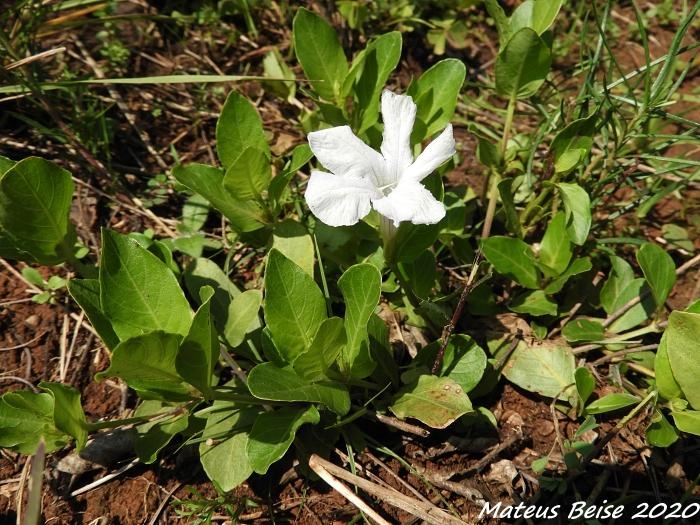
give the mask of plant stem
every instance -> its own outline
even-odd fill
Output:
[[[380,214],[379,231],[383,244],[383,252],[385,261],[388,266],[393,266],[395,262],[396,252],[396,248],[395,241],[398,228],[394,224],[392,220],[381,215]]]

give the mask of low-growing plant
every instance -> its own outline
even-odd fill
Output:
[[[73,185],[69,173],[43,158],[0,159],[0,256],[47,265],[65,263],[81,275],[69,280],[67,288],[111,353],[110,366],[96,378],[118,377],[141,399],[132,419],[106,422],[87,422],[76,390],[60,383],[42,382],[38,392],[10,392],[0,398],[0,445],[29,455],[43,438],[49,452],[74,440],[79,451],[91,431],[128,424],[136,425],[135,451],[141,461],[151,464],[175,437],[198,450],[204,470],[222,492],[230,491],[255,473],[264,474],[293,447],[299,459],[328,452],[340,440],[356,444],[362,433],[355,421],[379,413],[416,421],[435,429],[495,420],[488,410],[473,403],[504,378],[523,389],[552,400],[552,408],[582,422],[578,434],[560,442],[568,469],[580,469],[596,450],[582,436],[604,417],[624,413],[618,428],[644,409],[650,412],[646,441],[661,448],[671,445],[682,432],[700,435],[700,401],[693,350],[700,333],[700,303],[669,313],[665,304],[678,276],[699,258],[680,265],[655,242],[633,241],[634,262],[623,258],[598,217],[617,178],[634,178],[640,217],[662,196],[680,188],[698,174],[694,163],[662,157],[668,145],[687,140],[686,134],[658,139],[650,130],[676,92],[686,70],[674,78],[674,64],[698,5],[684,14],[665,60],[614,80],[596,78],[606,43],[602,30],[579,93],[554,93],[551,76],[559,1],[526,0],[508,17],[495,0],[485,2],[500,39],[487,101],[504,120],[494,130],[470,124],[488,180],[480,200],[471,189],[444,187],[442,176],[456,166],[460,152],[452,124],[458,103],[470,104],[463,88],[467,68],[457,59],[440,60],[401,90],[387,86],[401,56],[401,33],[380,34],[348,61],[334,28],[314,12],[299,8],[293,22],[294,53],[309,82],[293,86],[281,54],[268,55],[266,69],[280,83],[275,93],[294,107],[309,141],[283,156],[272,153],[258,109],[240,92],[229,93],[216,126],[217,164],[176,164],[171,173],[186,194],[179,237],[166,241],[144,234],[102,230],[98,265],[90,266],[68,217]],[[412,356],[402,355],[390,340],[384,312],[400,312],[405,323],[419,328],[429,341]],[[231,257],[237,245],[261,276],[241,287]],[[201,234],[210,209],[224,216],[228,229],[219,241]],[[616,392],[593,398],[601,380],[592,370],[607,362]],[[660,183],[633,169],[642,161],[678,176]],[[51,293],[64,284],[25,269],[26,278]],[[517,132],[523,105],[537,115],[533,134]],[[543,456],[532,468],[543,472],[549,458]],[[641,87],[628,84],[635,75],[645,76]],[[638,155],[635,140],[647,144]],[[470,322],[459,324],[465,308]]]

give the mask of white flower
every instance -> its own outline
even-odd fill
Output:
[[[409,221],[415,224],[435,224],[445,216],[445,208],[420,182],[456,152],[451,124],[414,160],[411,152],[410,138],[416,114],[416,106],[410,96],[401,96],[384,90],[381,100],[381,108],[384,124],[383,138],[380,153],[371,148],[354,135],[349,126],[341,126],[309,133],[308,138],[311,149],[321,164],[332,173],[313,170],[305,194],[305,198],[312,213],[323,222],[331,226],[353,225],[368,214],[372,206],[378,212],[392,221],[396,228],[401,221]]]

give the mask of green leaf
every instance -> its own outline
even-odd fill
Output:
[[[121,342],[113,351],[110,365],[108,369],[96,375],[96,379],[100,380],[106,377],[119,377],[138,393],[143,399],[158,399],[168,401],[186,401],[191,399],[193,395],[177,371],[176,362],[181,336],[156,331],[134,337]]]
[[[314,243],[305,226],[298,222],[291,219],[287,219],[276,224],[273,230],[273,242],[272,247],[280,251],[283,255],[303,269],[312,279],[314,275],[315,254]]]
[[[226,322],[223,328],[223,334],[225,342],[230,346],[234,348],[242,344],[246,336],[261,327],[259,312],[263,300],[262,293],[258,290],[248,290],[233,298],[229,305],[226,317]]]
[[[241,201],[254,200],[263,203],[263,192],[267,190],[271,179],[271,165],[268,156],[260,149],[248,147],[227,167],[223,180],[224,187],[233,197]]]
[[[518,238],[522,238],[522,231],[515,203],[513,191],[513,178],[505,178],[498,183],[498,189],[501,200],[502,210],[505,216],[506,228]]]
[[[46,444],[46,451],[50,452],[60,449],[68,443],[68,437],[54,426],[54,397],[48,393],[36,393],[28,391],[18,391],[16,392],[7,392],[0,397],[0,447],[4,447],[23,454],[33,454],[42,438]]]
[[[246,454],[254,471],[260,474],[265,474],[273,463],[282,458],[293,442],[296,432],[302,425],[308,423],[317,424],[320,419],[320,414],[314,406],[304,408],[284,407],[271,412],[262,413],[257,418],[251,430],[246,447]]]
[[[284,360],[288,363],[292,363],[298,355],[309,348],[320,325],[327,317],[324,296],[312,278],[300,267],[273,247],[269,253],[265,273],[265,319],[274,341]]]
[[[574,376],[576,388],[580,402],[580,406],[584,406],[586,402],[595,389],[596,383],[593,374],[585,367],[580,367],[575,370]]]
[[[210,397],[214,367],[218,359],[219,353],[219,343],[211,312],[211,299],[214,292],[211,287],[205,287],[206,298],[196,313],[193,320],[188,333],[182,342],[175,361],[175,366],[179,376],[202,392],[206,397]]]
[[[563,273],[551,281],[545,288],[545,293],[549,295],[560,292],[570,277],[589,271],[593,267],[590,258],[585,257],[575,259]]]
[[[637,397],[626,393],[614,393],[603,396],[603,397],[592,402],[586,406],[586,412],[591,415],[606,413],[633,405],[637,404],[641,400]]]
[[[655,356],[654,367],[656,386],[661,396],[667,400],[679,398],[683,395],[681,388],[674,377],[670,361],[668,356],[667,343],[667,336],[665,332],[661,339]]]
[[[666,251],[657,245],[652,243],[644,243],[639,249],[637,253],[637,260],[648,284],[652,292],[657,308],[662,308],[676,280],[675,266],[672,258]]]
[[[448,377],[439,377],[431,375],[422,375],[414,382],[402,388],[396,395],[393,403],[389,408],[396,416],[402,419],[409,418],[414,418],[433,428],[445,428],[461,416],[473,411],[469,398],[460,385]]]
[[[269,160],[270,154],[261,119],[256,110],[247,97],[233,90],[226,99],[216,126],[216,146],[218,155],[222,165],[227,170],[232,166],[250,149],[254,152],[250,154],[252,159],[260,154]],[[242,168],[246,165],[243,162]]]
[[[466,75],[466,68],[463,62],[457,59],[444,59],[431,67],[409,86],[407,92],[413,99],[417,106],[416,120],[411,137],[411,143],[418,143],[442,130],[452,119],[463,83]]]
[[[700,411],[690,410],[686,410],[679,412],[672,412],[671,414],[674,420],[676,427],[681,431],[696,435],[700,435]]]
[[[277,205],[282,198],[284,192],[292,178],[304,165],[308,163],[313,156],[313,154],[308,144],[302,144],[295,147],[292,153],[290,161],[283,171],[272,179],[268,188],[268,194],[271,201]]]
[[[304,8],[300,8],[294,18],[293,23],[293,43],[296,56],[313,88],[319,96],[327,100],[335,100],[339,98],[344,79],[348,72],[348,64],[334,28],[319,16]]]
[[[182,220],[181,224],[185,231],[190,232],[197,232],[203,228],[208,217],[210,209],[208,201],[202,196],[196,193],[189,196],[183,205],[182,214]]]
[[[425,225],[415,225],[407,221],[400,223],[395,239],[396,251],[395,257],[397,262],[412,261],[428,248],[432,246],[437,239],[441,229],[439,224]]]
[[[675,311],[670,314],[668,321],[668,326],[664,335],[666,342],[666,349],[673,376],[693,409],[700,409],[700,359],[698,359],[698,341],[700,341],[700,314]]]
[[[16,163],[0,176],[0,257],[15,259],[49,265],[60,264],[73,246],[73,230],[69,220],[69,214],[73,191],[73,182],[69,172],[46,160],[36,157],[28,157]]]
[[[477,157],[480,163],[486,167],[497,169],[501,167],[502,159],[498,146],[490,140],[479,136],[477,136]],[[509,189],[512,181],[509,179],[503,179],[509,181]]]
[[[576,318],[566,324],[562,330],[562,334],[568,342],[593,341],[600,341],[605,338],[603,325],[600,321],[596,319]]]
[[[40,382],[39,387],[49,392],[53,399],[53,418],[56,429],[76,439],[76,449],[79,453],[86,444],[88,435],[87,430],[87,423],[80,399],[80,394],[76,389],[64,384],[53,382]]]
[[[609,326],[608,330],[614,333],[619,333],[636,326],[648,319],[653,314],[655,307],[653,298],[649,296],[649,290],[643,278],[637,278],[628,283],[620,292],[613,305],[614,307],[613,311],[619,310],[634,298],[641,296],[643,297],[642,301],[633,307]]]
[[[554,277],[559,275],[565,271],[569,264],[573,253],[566,229],[566,218],[564,213],[559,211],[551,220],[543,237],[540,247],[539,258],[540,267],[546,277]]]
[[[523,286],[530,288],[539,288],[539,277],[534,256],[529,245],[519,239],[500,236],[492,236],[483,241],[483,251],[486,258],[500,274],[511,278]]]
[[[310,381],[327,379],[327,373],[340,353],[347,341],[347,337],[343,320],[337,317],[331,317],[323,322],[318,330],[309,350],[301,354],[294,362],[293,366],[298,375]]]
[[[656,410],[652,418],[652,422],[646,430],[646,440],[651,446],[667,448],[678,440],[678,432],[660,411]]]
[[[578,395],[571,389],[575,383],[575,360],[570,348],[563,344],[546,341],[540,343],[528,344],[522,340],[513,352],[505,366],[503,372],[507,379],[528,391],[535,392],[547,397],[572,400],[572,396]]]
[[[504,48],[511,35],[510,22],[503,9],[500,5],[497,0],[485,0],[485,5],[489,15],[494,19],[498,31],[499,39],[499,48]]]
[[[558,132],[552,143],[551,148],[554,155],[554,162],[555,172],[564,174],[568,173],[580,164],[588,154],[593,144],[593,140],[592,136],[595,130],[595,126],[597,115],[593,114],[591,116],[573,121]]]
[[[573,183],[558,183],[557,186],[565,208],[567,219],[567,230],[571,241],[577,245],[581,245],[586,241],[591,224],[591,210],[590,199],[586,191],[577,184]]]
[[[16,162],[8,158],[1,155],[0,156],[0,178],[7,171],[13,167],[16,163]]]
[[[420,299],[426,300],[432,291],[435,285],[436,271],[437,265],[434,253],[430,250],[424,250],[414,260],[398,263],[398,269],[405,278],[406,283],[412,292]]]
[[[510,99],[517,99],[530,97],[536,93],[544,81],[549,71],[551,63],[551,53],[549,48],[536,32],[529,28],[523,28],[512,36],[505,47],[501,49],[497,58],[495,68],[496,91],[501,95]]]
[[[98,279],[71,279],[68,283],[68,290],[70,294],[87,316],[91,324],[107,347],[111,350],[119,344],[119,338],[115,333],[111,323],[102,310],[100,302],[100,285]]]
[[[252,395],[260,399],[275,401],[299,401],[325,404],[331,410],[340,415],[346,414],[350,408],[350,398],[346,387],[340,383],[332,381],[317,381],[313,382],[299,375],[292,368],[281,368],[271,363],[263,363],[254,367],[251,371],[248,378],[248,386]]]
[[[188,425],[188,412],[184,410],[177,411],[175,406],[155,400],[147,400],[142,402],[134,413],[134,417],[142,417],[153,416],[172,410],[174,414],[164,419],[162,417],[136,426],[136,439],[134,445],[135,450],[140,460],[146,464],[150,464],[156,461],[158,453],[179,433],[184,431]]]
[[[396,68],[401,55],[402,41],[401,32],[395,31],[379,36],[368,44],[364,50],[360,52],[354,60],[343,85],[343,94],[347,96],[351,91],[355,98],[355,103],[353,109],[353,117],[357,131],[360,134],[377,123],[379,112],[380,96],[390,74]]]
[[[520,294],[513,299],[508,305],[509,309],[515,312],[533,315],[534,316],[557,315],[557,303],[552,300],[541,290],[532,290]]]
[[[154,255],[142,247],[134,240],[103,228],[102,235],[102,244],[103,248],[99,273],[101,310],[111,323],[115,333],[122,340],[144,333],[160,330],[168,333],[185,335],[189,329],[192,317],[192,312],[182,290],[170,269]]]
[[[173,176],[181,183],[193,191],[204,197],[215,208],[229,220],[233,229],[243,233],[257,230],[264,227],[267,222],[265,212],[259,202],[252,200],[243,200],[237,199],[224,188],[224,170],[207,165],[194,163],[185,166],[177,165],[172,170]]]
[[[607,314],[611,314],[615,312],[617,302],[622,290],[628,286],[634,279],[634,272],[632,268],[623,258],[610,255],[611,269],[607,279],[600,292],[600,301]]]
[[[341,372],[357,378],[367,377],[373,371],[375,364],[370,356],[367,326],[370,317],[378,303],[381,293],[381,275],[378,269],[370,264],[363,263],[352,266],[338,279],[338,286],[342,293],[345,301],[345,329],[347,337],[347,343],[343,350],[341,358]]]
[[[205,471],[210,479],[218,484],[222,490],[228,492],[242,483],[253,473],[246,451],[249,433],[255,420],[262,410],[256,407],[241,408],[236,404],[226,401],[215,401],[212,407],[207,412],[206,424],[199,447],[200,460]]]
[[[510,29],[513,34],[525,27],[533,29],[539,35],[545,32],[553,23],[561,7],[563,0],[524,0],[512,14],[510,18]]]

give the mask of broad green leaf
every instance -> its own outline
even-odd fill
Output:
[[[562,129],[556,136],[552,142],[551,149],[554,155],[554,165],[556,173],[568,173],[580,164],[588,154],[593,144],[593,140],[592,136],[595,130],[595,126],[597,115],[593,114],[591,116],[573,121]]]
[[[0,176],[0,257],[15,259],[49,265],[58,264],[64,261],[68,251],[72,249],[73,228],[69,221],[69,214],[73,191],[73,182],[69,172],[46,160],[36,157],[28,157],[16,163]]]
[[[249,433],[255,420],[261,411],[258,407],[242,408],[235,404],[227,401],[215,401],[212,407],[206,414],[206,424],[199,447],[200,460],[208,477],[219,485],[221,489],[228,492],[242,483],[253,473],[246,451]]]
[[[176,362],[181,336],[160,331],[155,331],[122,341],[113,351],[110,365],[108,369],[96,375],[96,379],[100,380],[106,377],[119,377],[138,393],[144,399],[158,399],[168,401],[185,401],[195,397],[176,370]]]
[[[671,412],[676,427],[683,432],[685,432],[696,435],[700,435],[700,411],[690,410],[685,410],[678,412]]]
[[[327,100],[336,100],[341,90],[344,79],[348,72],[347,60],[338,39],[335,29],[323,19],[305,8],[300,8],[294,18],[293,23],[293,43],[296,56],[313,88],[319,96]]]
[[[272,247],[278,250],[286,257],[295,263],[305,271],[312,279],[314,275],[315,254],[314,243],[308,231],[304,225],[291,219],[287,219],[276,224],[273,230],[273,242]]]
[[[16,163],[16,162],[8,158],[1,155],[0,156],[0,178],[7,171],[13,167]]]
[[[606,413],[633,405],[637,404],[641,400],[637,397],[626,393],[614,393],[603,396],[603,397],[592,402],[586,406],[586,412],[592,415]]]
[[[101,309],[111,323],[115,333],[122,340],[141,334],[159,330],[173,334],[185,335],[189,329],[192,317],[191,309],[175,277],[168,267],[154,255],[143,248],[135,241],[110,230],[102,229],[102,251],[99,275]]]
[[[478,136],[477,137],[477,150],[476,152],[479,162],[486,167],[497,169],[501,167],[502,159],[498,146],[491,140]],[[503,179],[509,181],[509,189],[512,182],[510,179]]]
[[[576,258],[563,273],[553,279],[545,288],[545,294],[551,294],[558,293],[572,276],[587,272],[593,267],[589,257]]]
[[[445,128],[452,119],[463,83],[466,75],[466,68],[462,60],[452,59],[443,59],[423,73],[418,79],[412,82],[407,91],[417,106],[416,120],[411,137],[411,142],[416,143],[420,142]]]
[[[237,347],[242,344],[248,334],[260,328],[261,324],[259,316],[259,311],[263,300],[262,293],[258,290],[247,290],[233,298],[229,305],[225,324],[223,328],[223,336],[226,343],[233,348]]]
[[[512,35],[505,48],[501,49],[497,58],[495,68],[495,84],[497,93],[510,99],[526,98],[536,94],[549,72],[552,57],[548,46],[535,31],[529,28],[523,28]]]
[[[0,397],[0,446],[24,454],[31,454],[35,452],[40,439],[45,440],[47,453],[60,449],[68,443],[69,439],[64,433],[57,429],[54,423],[54,400],[52,395],[48,393],[36,393],[28,391],[19,391],[15,392],[8,392]]]
[[[557,303],[551,299],[541,290],[531,290],[518,295],[508,304],[508,308],[514,312],[528,314],[535,316],[553,315],[557,315]]]
[[[210,397],[213,371],[219,355],[219,343],[211,311],[211,300],[214,292],[212,287],[205,287],[206,298],[196,313],[191,324],[189,331],[180,346],[175,363],[176,369],[180,377],[195,387],[207,397]]]
[[[142,402],[134,413],[135,417],[153,416],[169,411],[174,411],[173,415],[165,418],[161,417],[136,426],[136,437],[134,448],[140,460],[146,464],[150,464],[156,461],[158,453],[179,433],[184,431],[188,425],[188,412],[184,410],[177,411],[175,406],[156,400],[147,400]]]
[[[634,279],[634,272],[632,268],[623,258],[615,256],[610,256],[611,269],[607,279],[600,292],[600,301],[607,314],[611,314],[615,311],[615,307],[622,290],[630,284]]]
[[[80,399],[80,393],[75,389],[67,385],[55,382],[40,382],[39,387],[49,392],[53,399],[53,418],[56,429],[76,439],[76,449],[79,453],[86,444],[88,435],[87,430],[87,423]]]
[[[370,264],[363,263],[352,266],[338,279],[338,286],[342,293],[345,301],[345,319],[344,324],[347,337],[347,343],[344,348],[341,357],[341,371],[354,377],[361,378],[371,374],[375,366],[369,352],[369,342],[367,332],[367,325],[371,315],[378,303],[381,293],[381,275],[378,269]]]
[[[586,402],[595,389],[596,383],[593,374],[585,367],[580,367],[575,370],[574,375],[576,388],[581,406],[584,406]]]
[[[573,253],[566,229],[566,218],[564,213],[559,211],[551,220],[546,230],[541,243],[538,258],[540,264],[540,268],[547,277],[554,277],[559,275],[565,271],[569,264]]]
[[[265,273],[265,303],[264,307],[266,324],[283,359],[288,363],[292,363],[298,355],[309,348],[320,325],[327,318],[325,298],[312,278],[300,267],[273,247],[269,253]]]
[[[672,258],[666,251],[657,245],[652,243],[645,243],[639,249],[637,253],[637,260],[654,297],[657,308],[662,308],[676,280],[675,266]]]
[[[571,400],[573,396],[577,395],[573,388],[575,381],[575,360],[570,348],[563,344],[546,341],[530,345],[521,340],[503,369],[503,373],[507,379],[528,391],[535,392],[547,397]]]
[[[505,178],[498,183],[498,188],[500,199],[501,197],[502,210],[505,216],[506,226],[509,232],[513,233],[516,237],[521,238],[523,236],[517,210],[515,204],[513,189],[514,180],[511,178]]]
[[[269,158],[262,150],[252,147],[248,147],[238,155],[235,159],[227,168],[223,180],[223,184],[226,190],[236,199],[242,201],[254,200],[259,202],[263,202],[263,192],[267,190],[271,179],[271,166]]]
[[[581,245],[585,242],[589,232],[591,224],[591,210],[590,199],[586,191],[577,184],[573,183],[558,183],[557,186],[565,208],[567,219],[567,230],[571,241],[577,245]]]
[[[489,15],[494,19],[497,29],[499,37],[499,48],[504,48],[511,36],[510,21],[497,0],[485,0],[485,5]]]
[[[666,331],[664,335],[666,342],[666,349],[673,376],[693,409],[700,409],[700,359],[698,359],[698,343],[700,339],[700,314],[676,311],[670,314]]]
[[[345,386],[339,383],[331,381],[321,381],[313,382],[300,376],[292,368],[281,368],[271,363],[264,363],[254,367],[249,373],[248,384],[251,394],[260,399],[275,401],[293,401],[319,403],[326,405],[330,410],[340,415],[344,415],[350,410],[350,399],[349,394]]]
[[[512,14],[510,18],[510,30],[513,34],[525,27],[531,28],[539,35],[545,32],[553,23],[561,7],[563,0],[525,0],[525,2],[521,3]]]
[[[227,170],[250,148],[254,151],[253,157],[259,154],[269,159],[270,155],[269,148],[260,116],[247,97],[233,90],[226,99],[216,126],[216,146],[219,159],[223,167]]]
[[[470,336],[463,334],[456,334],[451,337],[445,350],[438,376],[451,378],[468,394],[481,380],[487,364],[487,356],[481,348]],[[442,341],[436,341],[421,349],[411,365],[415,367],[403,373],[401,378],[404,383],[408,383],[418,378],[419,375],[428,373],[432,368],[439,349],[442,345]]]
[[[422,375],[414,382],[401,389],[396,395],[393,403],[389,408],[396,416],[402,419],[409,418],[414,418],[433,428],[445,428],[461,416],[473,411],[469,398],[460,385],[449,377],[439,377],[431,375]]]
[[[430,250],[424,250],[415,260],[399,263],[398,268],[401,273],[405,278],[406,284],[410,289],[419,299],[426,300],[435,286],[436,270],[437,266],[434,253]]]
[[[483,251],[486,258],[500,274],[511,278],[523,286],[530,288],[539,288],[539,277],[534,256],[529,245],[519,239],[500,236],[493,236],[483,240]]]
[[[568,342],[593,341],[600,341],[605,338],[603,324],[599,321],[601,320],[581,318],[576,318],[566,324],[562,330],[562,334]]]
[[[683,395],[681,388],[674,377],[670,361],[668,356],[667,343],[667,336],[665,332],[661,339],[655,356],[654,367],[656,386],[661,396],[668,400],[679,398]]]
[[[295,147],[292,153],[291,158],[288,164],[282,172],[274,177],[271,181],[268,188],[268,194],[270,199],[273,203],[277,203],[281,200],[285,190],[295,173],[311,160],[313,154],[308,144],[302,144]]]
[[[70,294],[87,316],[91,324],[107,347],[111,350],[119,344],[119,338],[114,331],[111,323],[102,310],[100,302],[100,285],[98,279],[71,279],[68,283],[67,287]]]
[[[655,309],[655,304],[653,298],[649,296],[649,290],[643,278],[637,278],[628,283],[620,292],[613,304],[613,312],[620,309],[633,299],[642,296],[643,298],[641,302],[630,309],[608,327],[608,330],[614,333],[619,333],[634,327],[650,318]]]
[[[309,350],[301,354],[294,362],[293,366],[295,371],[302,377],[310,381],[327,379],[327,373],[329,369],[333,364],[343,348],[347,341],[347,338],[343,320],[337,317],[331,317],[323,322],[319,328]]]
[[[189,196],[183,205],[182,214],[182,219],[181,224],[185,231],[192,232],[199,232],[204,226],[209,214],[210,208],[208,200],[199,194],[196,193]]]
[[[265,212],[258,201],[237,199],[224,188],[224,170],[207,165],[194,163],[185,166],[177,165],[172,170],[173,176],[182,184],[207,199],[207,201],[231,222],[231,226],[238,232],[251,232],[264,227],[267,222]]]
[[[271,81],[264,83],[265,89],[290,102],[294,100],[296,92],[295,74],[287,64],[278,49],[274,48],[266,54],[263,60],[263,68],[265,76],[271,78]],[[279,79],[289,79],[289,81],[280,82]]]
[[[432,246],[437,239],[441,229],[439,224],[427,225],[415,225],[407,221],[403,221],[400,225],[396,234],[395,241],[396,250],[395,259],[397,262],[408,261],[412,261],[428,248]]]
[[[305,423],[318,424],[321,415],[313,405],[305,408],[285,407],[273,411],[260,414],[257,418],[251,429],[246,447],[246,454],[253,470],[260,474],[265,474],[273,463],[282,458],[293,442],[297,430]]]
[[[651,446],[667,448],[678,440],[678,432],[660,411],[656,410],[652,418],[652,422],[646,430],[646,440]]]
[[[390,74],[396,67],[401,55],[402,41],[401,32],[395,31],[380,36],[368,44],[364,50],[360,52],[354,60],[343,85],[343,94],[347,96],[351,91],[355,98],[355,103],[353,109],[353,117],[357,131],[360,134],[377,123],[379,112],[380,96]]]

